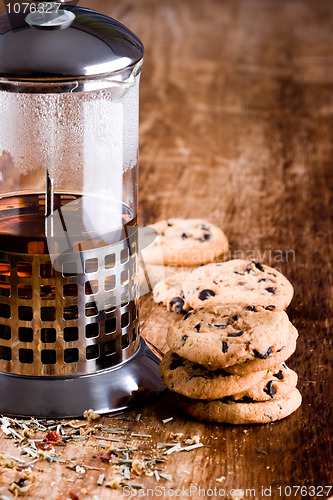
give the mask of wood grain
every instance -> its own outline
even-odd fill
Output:
[[[85,0],[80,4],[105,12],[130,27],[144,42],[146,51],[141,85],[140,152],[140,224],[147,224],[166,217],[202,217],[223,227],[231,242],[230,257],[255,257],[282,270],[295,286],[295,297],[288,311],[300,334],[297,350],[288,364],[298,372],[303,404],[297,412],[283,421],[263,426],[237,426],[202,424],[186,418],[177,408],[175,397],[167,392],[156,402],[128,414],[132,418],[140,411],[143,420],[129,423],[134,432],[149,430],[153,442],[166,440],[170,432],[184,432],[185,437],[200,435],[205,447],[191,452],[174,454],[167,459],[166,470],[173,478],[173,482],[157,483],[172,488],[193,485],[209,488],[222,487],[230,494],[231,488],[256,489],[256,498],[263,498],[261,487],[272,487],[271,499],[287,498],[278,494],[277,486],[328,485],[332,475],[331,421],[332,397],[332,360],[330,356],[332,325],[332,259],[333,65],[332,2],[297,0],[139,0]],[[41,482],[30,496],[37,499],[67,498],[72,490],[81,498],[123,498],[123,493],[96,486],[97,471],[88,471],[83,481],[59,464],[44,463],[37,466],[45,472],[37,474]],[[148,296],[142,300],[141,318],[144,336],[164,350],[165,332],[171,317]],[[66,451],[92,465],[98,464],[83,444]],[[1,453],[18,455],[11,440],[1,437]],[[152,478],[141,478],[137,481],[152,488],[157,484]],[[76,479],[76,483],[66,483],[62,477],[65,472],[66,477]],[[161,419],[174,416],[173,422],[162,424]],[[10,496],[5,483],[0,492]],[[111,426],[113,418],[102,420]],[[222,476],[226,477],[221,484],[215,481]]]

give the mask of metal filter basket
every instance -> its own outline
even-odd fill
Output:
[[[7,113],[6,121],[15,121],[17,144],[10,144],[4,120],[0,127],[0,169],[2,176],[0,212],[0,413],[10,415],[56,417],[76,417],[90,408],[101,414],[123,410],[164,389],[158,374],[158,358],[139,336],[138,244],[136,219],[137,129],[138,87],[143,51],[142,43],[126,28],[119,23],[98,13],[77,7],[61,8],[58,17],[16,15],[14,29],[5,15],[0,18],[0,47],[10,51],[0,63],[0,110]],[[23,129],[27,122],[27,116],[31,117],[31,126],[38,132],[36,138],[26,139]],[[53,143],[51,147],[40,146],[40,136],[52,127],[53,140],[46,132],[45,144]],[[59,233],[56,220],[61,222],[62,238],[67,244],[59,249]],[[99,140],[102,128],[112,135],[109,142]],[[39,99],[47,114],[36,113],[36,103]],[[75,204],[70,213],[71,228],[67,228],[66,213]],[[22,59],[23,43],[30,57]],[[122,219],[125,205],[128,219]],[[99,218],[106,213],[101,224]]]

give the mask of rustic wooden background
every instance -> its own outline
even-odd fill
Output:
[[[329,356],[332,331],[332,273],[333,87],[333,2],[323,0],[82,0],[81,4],[109,14],[130,27],[144,42],[146,51],[141,84],[140,149],[140,224],[147,224],[166,217],[202,217],[217,224],[224,229],[231,241],[231,256],[254,256],[281,269],[294,284],[295,296],[288,313],[300,333],[297,350],[288,364],[298,372],[303,404],[297,412],[283,421],[264,426],[221,426],[198,423],[183,416],[177,409],[173,395],[166,393],[157,402],[129,414],[143,413],[141,422],[131,424],[135,433],[149,429],[155,440],[163,441],[172,432],[184,432],[187,437],[198,434],[207,446],[192,452],[171,455],[165,467],[174,480],[163,485],[174,488],[192,484],[206,488],[222,487],[226,490],[256,488],[256,498],[262,498],[261,486],[272,487],[271,499],[286,498],[287,494],[278,495],[277,486],[328,485],[332,475],[331,431],[332,385],[332,360]],[[97,471],[91,471],[74,483],[65,482],[61,476],[64,471],[60,464],[41,465],[40,483],[30,496],[39,499],[68,498],[69,491],[74,491],[80,498],[123,498],[122,493],[96,486]],[[143,334],[163,349],[169,315],[145,296],[142,305]],[[2,453],[17,454],[12,442],[1,437],[0,449]],[[77,457],[84,456],[85,463],[94,463],[83,446],[75,452]],[[156,484],[150,477],[138,481],[150,486]],[[161,419],[174,416],[173,422],[162,424]],[[4,484],[0,492],[11,497]],[[222,484],[215,481],[225,475]],[[103,419],[111,426],[113,419]]]

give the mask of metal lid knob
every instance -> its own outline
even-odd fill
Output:
[[[67,28],[71,25],[75,18],[75,13],[60,8],[61,5],[72,0],[54,0],[48,1],[44,0],[38,7],[35,12],[31,12],[27,15],[25,19],[28,24],[32,27],[39,29],[45,29],[50,30],[59,29],[63,29]]]

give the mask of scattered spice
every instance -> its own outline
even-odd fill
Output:
[[[225,480],[225,476],[221,476],[220,478],[216,478],[216,481],[220,483],[221,483]]]
[[[145,465],[143,461],[141,460],[134,460],[132,463],[132,465],[131,472],[137,474],[135,475],[141,476],[145,470]]]
[[[37,480],[35,476],[32,474],[31,470],[25,470],[24,472],[23,470],[21,477],[12,483],[8,488],[8,489],[15,497],[20,496],[24,496],[31,492],[31,491],[35,486],[37,484]]]
[[[105,478],[105,474],[100,474],[97,481],[97,485],[102,486],[103,483]]]
[[[149,438],[153,437],[151,435],[141,434],[132,433],[132,437],[145,438]]]
[[[69,494],[70,499],[73,500],[80,500],[79,498],[75,493],[71,492]]]
[[[184,443],[186,445],[199,444],[200,442],[200,437],[197,435],[196,435],[191,438],[185,440]]]
[[[10,457],[9,458],[2,454],[0,454],[0,467],[8,468],[12,468],[16,465],[15,464],[14,458]]]
[[[144,487],[144,485],[142,484],[131,483],[130,486],[135,489],[143,489]]]
[[[161,477],[166,480],[172,482],[173,480],[171,475],[163,473],[160,473],[160,477]]]
[[[165,424],[173,420],[173,417],[169,417],[171,418],[167,418],[161,421],[163,422],[161,423]]]
[[[125,466],[123,470],[124,478],[128,480],[131,479],[130,470],[131,469],[127,466]]]
[[[154,473],[156,481],[160,482],[158,481],[160,481],[160,477],[158,472],[155,468]]]
[[[179,441],[183,438],[184,434],[182,433],[176,433],[172,432],[172,434],[171,432],[169,436],[171,440],[172,439]]]
[[[0,428],[8,438],[12,440],[22,457],[0,455],[0,474],[6,468],[13,469],[13,474],[18,473],[14,481],[12,475],[7,488],[12,494],[18,496],[29,495],[30,491],[38,484],[39,480],[33,474],[31,469],[40,461],[54,462],[68,469],[75,477],[66,477],[62,473],[62,482],[67,483],[76,483],[77,479],[83,479],[92,470],[101,471],[99,475],[95,480],[98,486],[113,489],[119,489],[126,485],[136,489],[142,489],[145,485],[128,482],[136,477],[151,477],[158,483],[162,480],[173,481],[172,476],[164,472],[165,463],[168,455],[177,452],[190,451],[203,446],[198,435],[184,440],[184,433],[171,432],[165,442],[158,443],[152,447],[149,440],[153,435],[136,432],[131,432],[130,426],[120,426],[126,422],[141,422],[142,413],[130,417],[124,416],[114,419],[121,425],[117,427],[112,427],[95,421],[101,417],[95,411],[87,410],[84,414],[84,419],[64,420],[42,419],[16,419],[0,416]],[[92,457],[104,463],[105,467],[96,467],[84,464],[81,460],[65,458],[61,457],[61,450],[72,443],[74,444],[83,441],[85,450],[93,450]],[[64,496],[73,500],[80,500],[84,489],[80,489],[78,494],[72,491]],[[173,416],[162,420],[164,424],[173,420]],[[119,475],[121,479],[111,478],[112,474]],[[44,469],[34,469],[37,473],[42,473]],[[59,500],[65,500],[60,494]]]
[[[88,420],[96,420],[100,418],[100,415],[93,410],[94,409],[89,409],[84,412],[83,417]]]
[[[192,451],[192,450],[205,446],[201,443],[196,443],[198,444],[194,444],[186,447],[181,450],[182,451]]]
[[[88,424],[88,422],[87,421],[77,420],[73,420],[68,423],[69,426],[75,429],[78,429],[82,427],[86,427]]]
[[[111,438],[103,436],[95,436],[95,439],[104,440],[112,442],[122,442],[121,439]]]
[[[113,480],[113,481],[108,482],[104,485],[107,487],[115,490],[117,489],[121,489],[123,485],[124,484],[117,480]]]

